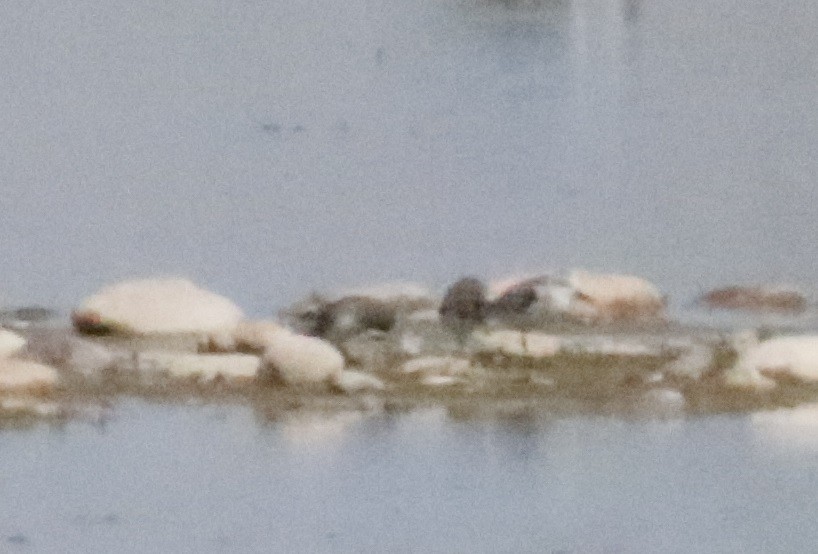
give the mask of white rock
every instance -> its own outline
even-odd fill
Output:
[[[580,270],[574,270],[569,274],[568,282],[581,300],[576,307],[578,311],[581,303],[590,306],[594,312],[592,321],[604,322],[664,317],[665,302],[660,292],[654,285],[642,278],[630,275],[612,274],[595,274]],[[588,316],[585,307],[576,314],[582,318]]]
[[[523,341],[523,334],[521,331],[506,329],[489,331],[475,331],[472,336],[476,344],[476,349],[478,352],[503,354],[513,356],[525,356],[526,350]]]
[[[524,334],[523,338],[525,353],[526,356],[536,358],[542,358],[554,356],[562,349],[562,342],[561,338],[556,336],[538,332],[529,332]]]
[[[205,334],[234,328],[243,317],[241,310],[228,299],[199,287],[186,279],[172,278],[127,281],[105,287],[95,294],[87,298],[73,314],[75,325],[82,330],[91,330],[95,327],[109,327],[123,333],[142,334],[167,333],[198,333]]]
[[[808,382],[818,382],[818,336],[812,335],[776,337],[753,345],[752,337],[744,335],[737,338],[739,344],[736,345],[739,357],[732,371],[750,373],[755,372],[767,377],[779,375],[787,375]]]
[[[421,384],[428,386],[433,386],[437,387],[444,386],[451,386],[459,383],[461,381],[454,376],[446,375],[427,375],[420,380]]]
[[[407,361],[400,366],[399,372],[406,374],[455,375],[460,375],[469,371],[471,367],[470,361],[467,359],[448,356],[426,356],[413,359]]]
[[[26,340],[15,332],[4,329],[0,329],[0,358],[9,357],[21,351],[26,344]]]
[[[709,292],[700,297],[699,302],[708,308],[713,309],[740,310],[788,314],[796,314],[805,311],[808,306],[808,302],[805,294],[796,288],[783,285],[759,285],[753,286],[739,285],[716,289]]]
[[[137,370],[143,373],[165,373],[170,377],[176,379],[184,379],[195,378],[205,381],[210,381],[220,378],[233,382],[248,382],[255,379],[260,365],[260,357],[248,354],[197,354],[180,352],[160,351],[140,352],[137,356]]]
[[[295,334],[283,329],[269,337],[270,341],[262,356],[263,364],[259,374],[262,379],[278,380],[288,384],[305,384],[325,382],[330,380],[339,378],[345,364],[342,354],[330,343],[318,338]]]
[[[508,329],[486,331],[478,331],[473,333],[473,337],[476,342],[478,352],[505,354],[503,355],[537,358],[552,357],[562,349],[562,340],[556,336],[538,332],[524,332]]]
[[[54,368],[34,362],[12,358],[0,359],[0,394],[21,392],[32,393],[43,393],[48,392],[59,382],[59,375]]]
[[[385,385],[383,381],[375,376],[364,372],[348,370],[345,370],[340,373],[331,377],[331,383],[340,390],[346,393],[351,393],[368,390],[381,390],[385,389]]]
[[[661,347],[657,345],[651,345],[634,338],[607,335],[589,336],[565,339],[564,349],[580,353],[622,357],[651,356],[657,357],[663,354]]]

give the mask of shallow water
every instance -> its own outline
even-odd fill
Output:
[[[237,552],[729,552],[810,551],[818,537],[813,521],[816,513],[816,441],[787,440],[779,431],[793,422],[770,416],[726,416],[701,419],[641,422],[604,419],[456,421],[437,410],[392,417],[343,414],[331,422],[307,414],[276,422],[261,421],[245,408],[216,406],[162,406],[126,402],[117,418],[101,427],[80,423],[0,433],[4,474],[0,484],[0,544],[5,552]],[[814,408],[794,425],[801,432],[816,429]]]

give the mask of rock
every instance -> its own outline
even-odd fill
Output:
[[[813,383],[818,382],[818,336],[811,335],[775,337],[759,343],[753,334],[744,332],[734,337],[734,345],[739,356],[732,371],[739,375],[753,375],[757,373],[766,377],[773,377],[784,375],[803,381]]]
[[[0,394],[17,393],[42,394],[50,392],[55,387],[59,380],[58,372],[53,368],[45,365],[30,361],[12,358],[0,359]]]
[[[701,304],[710,309],[737,310],[796,314],[805,311],[807,307],[807,300],[803,294],[794,289],[778,286],[732,286],[712,290],[698,299]]]
[[[471,364],[468,359],[449,356],[426,356],[406,361],[398,369],[399,373],[408,374],[437,375],[445,375],[452,376],[466,374],[471,368]]]
[[[588,335],[568,338],[563,339],[562,350],[574,353],[589,354],[617,357],[660,357],[664,355],[664,351],[660,344],[651,344],[646,340],[635,337],[630,337],[614,335]]]
[[[460,380],[453,376],[447,375],[426,375],[420,380],[421,384],[428,386],[438,387],[445,386],[451,386],[460,383]]]
[[[589,323],[601,323],[663,319],[666,302],[656,287],[642,278],[630,275],[610,274],[594,274],[580,270],[570,272],[568,282],[575,291],[581,302],[570,308],[575,311],[577,317],[588,320]],[[592,315],[588,317],[588,307],[592,310]]]
[[[538,332],[524,332],[507,329],[501,329],[485,332],[475,332],[474,337],[477,345],[475,349],[479,352],[534,358],[541,358],[553,356],[559,352],[562,347],[562,340],[556,336]]]
[[[500,354],[511,356],[521,356],[525,355],[525,348],[523,344],[523,332],[515,330],[505,329],[491,331],[477,332],[474,335],[476,352]]]
[[[313,384],[330,381],[339,378],[345,364],[343,356],[332,344],[319,338],[300,335],[285,330],[274,335],[264,352],[259,377],[262,381],[272,381],[287,384]]]
[[[260,366],[260,358],[254,355],[237,353],[227,354],[198,354],[179,352],[157,351],[139,352],[136,356],[136,370],[147,375],[160,373],[166,374],[173,379],[195,379],[206,382],[222,379],[234,383],[248,383],[255,380]]]
[[[15,332],[4,329],[0,329],[0,358],[10,357],[16,354],[22,350],[26,344],[26,340]]]
[[[139,335],[156,334],[193,333],[208,334],[235,327],[243,317],[240,309],[228,299],[200,288],[188,280],[167,278],[127,281],[106,287],[86,299],[72,315],[73,324],[81,332],[95,334],[118,333]]]
[[[528,332],[523,334],[523,341],[525,356],[533,358],[542,358],[554,356],[561,350],[563,340],[559,337],[537,332]]]
[[[349,394],[362,391],[371,390],[381,390],[385,389],[385,385],[383,381],[375,376],[370,374],[358,371],[344,370],[340,374],[336,374],[331,377],[331,384],[342,392]]]

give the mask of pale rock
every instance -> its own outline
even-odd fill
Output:
[[[22,350],[26,344],[26,341],[23,337],[12,331],[4,329],[0,329],[0,358],[10,357],[16,354]]]
[[[11,358],[0,360],[0,394],[9,393],[47,393],[55,387],[59,380],[59,374],[54,368],[31,361]]]
[[[241,309],[224,297],[203,289],[186,279],[174,278],[156,278],[123,282],[105,287],[85,300],[73,314],[73,320],[79,331],[102,332],[108,330],[135,335],[152,334],[194,333],[207,334],[234,328],[243,317]]]
[[[158,351],[139,352],[136,356],[136,369],[143,374],[153,374],[160,373],[165,374],[174,379],[188,379],[193,378],[208,382],[221,378],[229,382],[249,382],[255,380],[260,364],[260,357],[249,354],[197,354],[180,352]]]
[[[734,336],[734,345],[738,354],[738,358],[732,370],[738,373],[753,374],[757,373],[765,377],[774,377],[778,375],[785,375],[810,383],[818,382],[818,336],[814,335],[790,336],[775,337],[758,343],[757,337],[751,332],[744,332]]]
[[[607,356],[624,357],[639,357],[643,356],[658,357],[664,354],[659,346],[651,345],[637,339],[625,337],[602,335],[575,338],[565,341],[565,349],[574,352]]]
[[[596,274],[574,269],[569,275],[568,282],[582,301],[577,303],[577,310],[580,304],[586,305],[576,314],[581,318],[596,322],[628,321],[663,318],[666,303],[660,292],[653,284],[642,278],[630,275],[612,274]],[[593,317],[587,318],[587,307],[592,307]]]
[[[376,376],[364,372],[349,370],[345,370],[331,377],[331,384],[343,392],[348,394],[368,390],[384,390],[385,386],[384,382]]]
[[[264,380],[280,381],[286,384],[314,384],[329,381],[339,377],[344,368],[345,363],[343,355],[332,344],[319,338],[301,335],[284,330],[273,335],[262,357],[262,367],[259,373],[259,377]]]
[[[562,340],[556,336],[538,332],[524,332],[508,329],[499,329],[490,331],[478,331],[473,334],[477,347],[477,352],[501,354],[509,356],[516,356],[534,358],[543,358],[555,356],[562,348]]]
[[[426,357],[417,358],[406,361],[399,368],[399,372],[405,374],[438,375],[443,375],[452,376],[466,374],[471,368],[471,362],[467,359],[448,356],[424,356]]]
[[[562,340],[556,336],[538,332],[529,332],[524,334],[523,339],[524,347],[526,356],[534,358],[544,358],[556,355],[562,349]]]
[[[489,331],[477,331],[472,334],[476,344],[476,351],[486,353],[495,353],[513,356],[524,356],[526,352],[523,340],[523,334],[521,331],[506,329]]]
[[[420,383],[427,386],[438,387],[451,386],[459,383],[461,381],[459,379],[453,376],[447,375],[426,375],[421,379]]]
[[[807,299],[803,293],[795,288],[779,285],[761,285],[757,286],[733,286],[716,289],[704,294],[698,301],[709,309],[742,310],[760,312],[785,313],[796,314],[805,311],[808,305]]]

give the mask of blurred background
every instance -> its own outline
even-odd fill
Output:
[[[328,0],[223,2],[214,0],[68,1],[7,0],[0,9],[0,128],[0,260],[0,293],[7,304],[39,303],[66,309],[105,283],[129,277],[160,274],[183,275],[234,299],[250,313],[266,313],[311,290],[400,279],[443,286],[465,273],[485,276],[573,267],[637,273],[653,281],[676,302],[684,302],[709,287],[732,283],[782,281],[812,287],[815,282],[818,151],[818,4],[806,1],[731,0],[693,5],[663,0]]]

